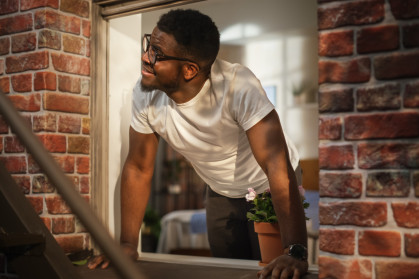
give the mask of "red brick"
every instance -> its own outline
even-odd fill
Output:
[[[82,118],[82,134],[84,134],[89,135],[90,133],[90,119],[88,118]]]
[[[28,92],[32,91],[32,74],[22,74],[18,75],[13,75],[11,78],[12,87],[15,92]]]
[[[0,91],[6,94],[10,92],[10,78],[8,77],[2,77],[4,78],[0,78]]]
[[[75,218],[72,216],[68,217],[58,217],[52,218],[52,232],[55,234],[59,234],[74,233],[75,231]]]
[[[410,138],[419,136],[419,113],[415,112],[402,112],[400,113],[388,113],[368,115],[349,115],[344,118],[344,135],[345,139],[349,140],[372,139],[376,139],[383,138],[387,139],[398,138]]]
[[[366,193],[367,197],[408,197],[410,190],[410,173],[406,171],[404,172],[398,172],[394,171],[392,172],[377,172],[369,173],[367,178],[366,187]]]
[[[10,38],[8,37],[4,37],[6,38],[0,38],[0,55],[10,54]]]
[[[359,231],[358,247],[359,255],[370,256],[378,256],[399,257],[401,254],[401,237],[400,232],[396,231]]]
[[[39,90],[56,90],[57,87],[56,74],[52,72],[37,72],[35,73],[34,82],[34,89],[38,91]]]
[[[74,173],[75,167],[75,160],[74,156],[68,155],[59,156],[55,155],[54,158],[57,163],[63,171],[63,172],[68,173]]]
[[[39,70],[47,68],[49,65],[49,57],[47,51],[43,51],[39,52],[35,52],[21,55],[17,56],[6,57],[6,73],[13,73],[26,71],[31,70]]]
[[[7,134],[9,130],[9,128],[6,122],[6,121],[2,115],[0,115],[0,134]]]
[[[86,53],[85,52],[86,44],[84,39],[79,37],[68,35],[63,34],[63,50],[66,52],[82,55]]]
[[[36,162],[34,158],[29,154],[28,155],[28,173],[32,174],[37,173],[41,173],[41,169],[37,163]]]
[[[22,94],[16,95],[10,95],[9,97],[12,102],[16,108],[20,111],[24,111],[33,112],[40,111],[41,99],[41,97],[39,93],[33,93],[35,94],[20,95]]]
[[[3,137],[0,136],[0,153],[3,152]]]
[[[75,77],[62,75],[58,75],[58,89],[63,92],[78,93],[82,92],[81,91],[81,80],[79,77]]]
[[[46,149],[50,152],[62,153],[66,152],[66,138],[64,135],[52,134],[39,134],[38,137],[44,145]]]
[[[51,226],[52,226],[51,222],[51,218],[47,217],[40,216],[41,219],[44,224],[51,233]]]
[[[350,225],[366,227],[380,227],[387,224],[387,202],[344,202],[320,203],[319,206],[319,210],[320,224],[325,225]],[[374,215],[370,213],[374,211]]]
[[[402,27],[403,41],[403,43],[404,47],[408,48],[419,47],[419,35],[418,37],[419,31],[419,24],[411,24]]]
[[[82,20],[82,35],[88,38],[90,38],[91,34],[91,22],[88,20]]]
[[[56,115],[53,113],[44,113],[46,114],[38,115],[34,115],[33,118],[33,131],[36,132],[44,131],[49,132],[55,132],[56,130]]]
[[[90,59],[81,57],[71,56],[73,55],[51,53],[52,61],[52,63],[54,67],[55,70],[62,72],[82,75],[89,76],[90,74]]]
[[[371,72],[371,62],[369,57],[365,57],[347,60],[337,61],[330,61],[320,60],[318,64],[319,72],[319,83],[324,83],[328,82],[335,83],[357,83],[366,82],[370,80]]]
[[[89,2],[84,0],[61,0],[60,10],[66,12],[67,12],[83,17],[88,18],[90,14],[90,11]]]
[[[90,80],[88,79],[81,79],[81,94],[86,96],[90,96]]]
[[[406,85],[404,97],[404,106],[410,108],[419,108],[419,82],[413,82]]]
[[[88,58],[89,57],[91,56],[91,41],[89,40],[86,41],[85,54]]]
[[[88,154],[90,153],[90,139],[89,137],[81,136],[69,136],[68,139],[68,151],[69,153]]]
[[[319,273],[318,278],[323,279],[327,278],[328,279],[334,278],[345,279],[373,279],[373,266],[371,260],[367,259],[350,259],[342,260],[335,258],[324,256],[319,256]]]
[[[319,238],[319,249],[322,251],[333,253],[335,254],[352,255],[354,254],[355,244],[355,230],[348,230],[326,229],[320,229]],[[346,241],[341,241],[344,239]]]
[[[90,192],[90,180],[88,176],[84,176],[80,178],[80,193],[85,194],[89,194]]]
[[[14,16],[3,18],[0,19],[0,36],[29,31],[33,30],[33,23],[32,14],[28,13],[26,14],[19,14]]]
[[[418,18],[419,16],[419,0],[389,0],[392,13],[396,19],[403,19]]]
[[[351,198],[359,198],[362,193],[362,175],[358,173],[328,173],[320,172],[319,179],[319,193],[321,197]]]
[[[29,194],[31,185],[30,181],[30,177],[25,175],[24,176],[18,175],[13,175],[13,178],[19,188],[23,194]]]
[[[7,153],[20,153],[25,151],[25,147],[20,143],[19,139],[15,136],[8,136],[4,137],[4,146],[5,144],[4,151]]]
[[[4,63],[4,59],[0,59],[0,75],[3,75],[4,73],[5,66]]]
[[[78,235],[63,235],[55,236],[55,238],[58,243],[64,251],[66,253],[72,253],[81,251],[85,249],[84,243],[84,239],[83,235],[82,235],[76,234]]]
[[[43,197],[39,196],[26,196],[26,197],[31,204],[37,214],[42,214],[43,212]]]
[[[28,10],[37,8],[42,7],[49,7],[57,9],[58,8],[59,0],[21,0],[21,10]]]
[[[401,88],[400,84],[394,83],[390,84],[386,84],[381,86],[377,86],[365,88],[361,88],[357,90],[357,103],[356,107],[358,111],[386,110],[395,109],[399,109],[401,106]]]
[[[46,196],[45,198],[47,209],[49,214],[67,214],[71,213],[71,210],[62,198],[58,196]]]
[[[419,234],[411,233],[407,233],[404,235],[405,241],[405,252],[408,257],[414,257],[418,258],[419,256]]]
[[[419,52],[405,53],[397,52],[393,52],[389,54],[382,55],[375,57],[373,66],[375,73],[375,77],[379,80],[384,80],[400,78],[419,77]]]
[[[19,9],[19,0],[9,0],[7,1],[0,1],[0,15],[13,13],[18,11]]]
[[[32,51],[36,49],[36,33],[28,33],[24,34],[21,34],[13,36],[12,37],[12,52],[15,53],[23,52]]]
[[[384,19],[385,14],[384,4],[385,6],[384,0],[374,0],[370,1],[366,1],[346,2],[340,3],[336,5],[324,7],[320,7],[318,10],[318,29],[327,29],[350,25],[358,25],[375,23],[380,21]]]
[[[34,176],[32,182],[32,192],[35,193],[54,193],[55,191],[55,187],[50,183],[48,178],[46,176],[42,175],[36,175],[38,176]]]
[[[337,140],[341,139],[342,133],[342,119],[339,117],[332,117],[320,116],[319,119],[319,139],[322,140]]]
[[[76,34],[80,34],[81,22],[80,18],[72,16],[63,15],[58,12],[50,10],[41,10],[35,12],[35,28],[38,29],[44,29],[44,28],[56,30]]]
[[[408,279],[419,278],[419,262],[409,262],[405,260],[401,260],[397,261],[395,260],[391,261],[387,260],[375,260],[375,266],[376,278],[383,279]]]
[[[399,29],[398,25],[382,25],[380,26],[363,28],[357,32],[357,49],[358,53],[368,53],[386,51],[398,49],[400,40]]]
[[[62,115],[64,116],[59,116],[58,125],[58,131],[62,133],[68,133],[79,134],[81,129],[81,121],[80,117],[76,116]]]
[[[392,202],[391,206],[393,211],[393,216],[396,222],[399,227],[412,228],[419,228],[419,203],[417,202],[409,202],[405,203],[399,202]]]
[[[358,167],[362,169],[383,169],[406,168],[419,168],[419,144],[397,143],[360,143],[358,146]]]
[[[41,48],[48,48],[58,50],[62,49],[61,48],[61,35],[59,32],[50,30],[41,30],[39,31],[38,40],[38,47]]]
[[[44,109],[49,110],[67,112],[72,113],[89,114],[89,99],[84,97],[49,92],[44,94]]]
[[[341,145],[323,146],[319,147],[319,165],[321,169],[353,169],[354,165],[354,156],[353,145]]]
[[[354,43],[353,30],[346,30],[342,31],[337,31],[325,33],[319,33],[319,49],[318,54],[321,56],[330,56],[328,57],[341,56],[352,55],[353,53]]]
[[[90,171],[90,157],[78,157],[76,163],[77,169],[77,173],[82,174],[88,174]]]

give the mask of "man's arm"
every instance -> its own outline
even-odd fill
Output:
[[[259,164],[268,177],[273,202],[276,214],[277,215],[281,233],[281,239],[284,249],[293,244],[301,244],[307,247],[307,234],[304,211],[300,197],[297,183],[294,171],[290,162],[286,143],[277,113],[274,109],[264,118],[246,132],[254,155]],[[262,270],[261,275],[266,276],[272,272],[272,278],[278,278],[284,272],[289,275],[294,274],[303,275],[307,270],[308,265],[306,261],[301,261],[286,255],[284,255],[276,259],[275,263],[268,265]],[[292,278],[298,278],[297,276]]]

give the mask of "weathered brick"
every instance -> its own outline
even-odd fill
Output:
[[[51,218],[42,216],[40,216],[41,219],[44,224],[51,233],[52,230],[51,229],[52,223]]]
[[[366,195],[372,197],[408,197],[410,190],[410,173],[406,171],[404,172],[373,172],[368,174],[366,185]]]
[[[82,38],[70,35],[63,34],[63,50],[66,52],[82,55],[86,53],[85,49],[86,45],[85,40]]]
[[[4,64],[5,66],[4,60],[5,59],[0,59],[0,75],[3,75],[4,73],[5,67]]]
[[[47,177],[43,175],[35,175],[37,176],[33,176],[32,185],[32,192],[35,193],[53,193],[55,192],[55,188],[49,181],[48,177]]]
[[[13,13],[18,11],[19,9],[19,0],[9,0],[7,1],[0,1],[0,15]]]
[[[54,134],[39,134],[38,137],[44,145],[46,149],[50,152],[62,153],[66,152],[66,138],[64,135]]]
[[[3,137],[0,136],[0,153],[3,152]]]
[[[400,84],[394,83],[390,84],[386,84],[381,86],[377,86],[365,88],[361,88],[357,90],[357,103],[356,107],[358,111],[386,110],[395,109],[399,109],[401,106],[401,88]]]
[[[30,181],[30,177],[25,175],[13,175],[13,178],[19,188],[24,195],[29,194],[31,185]]]
[[[68,173],[74,173],[75,167],[75,160],[74,156],[70,155],[66,155],[60,156],[56,155],[55,154],[54,159],[63,171],[63,172]]]
[[[56,217],[52,218],[52,232],[55,234],[59,234],[74,233],[75,231],[75,218],[72,216],[68,216],[70,217]]]
[[[341,139],[342,133],[342,121],[341,117],[332,117],[320,116],[319,119],[319,139],[322,140],[337,140]]]
[[[398,49],[400,40],[399,29],[398,25],[382,25],[374,27],[365,27],[358,31],[357,36],[357,49],[358,53],[368,53],[386,51]]]
[[[79,134],[81,129],[81,121],[80,117],[76,116],[66,115],[61,115],[63,116],[59,116],[58,123],[58,131],[62,133],[68,133]]]
[[[0,134],[7,134],[9,130],[9,129],[8,125],[6,121],[2,115],[0,115]]]
[[[373,279],[373,265],[370,259],[341,259],[324,256],[320,256],[318,261],[319,263],[319,274],[318,278],[324,278],[355,279],[353,278],[362,279]]]
[[[418,37],[419,31],[419,24],[411,24],[402,27],[403,40],[403,44],[405,48],[419,47],[419,35]]]
[[[321,169],[352,169],[354,166],[354,155],[353,146],[348,144],[344,145],[320,146],[319,149],[319,165]]]
[[[393,261],[385,260],[375,260],[375,268],[376,278],[383,279],[389,279],[402,278],[411,279],[419,277],[419,262],[409,262],[405,260],[391,260]]]
[[[26,196],[26,197],[34,209],[37,214],[42,214],[43,212],[43,197],[39,196]]]
[[[41,97],[39,93],[33,93],[35,94],[30,94],[20,95],[22,94],[16,95],[10,95],[9,98],[17,110],[22,111],[35,112],[40,110],[41,101]]]
[[[32,51],[36,49],[36,33],[24,33],[26,34],[21,34],[13,36],[12,37],[12,52],[15,53],[23,52]]]
[[[13,16],[4,18],[0,18],[0,36],[23,32],[27,31],[31,31],[33,28],[33,23],[32,14],[28,13],[26,14],[20,14]]]
[[[415,112],[400,112],[395,113],[389,113],[366,115],[349,115],[344,118],[344,138],[348,140],[373,139],[386,138],[384,139],[399,138],[410,138],[419,136],[419,117],[419,113]]]
[[[81,136],[69,136],[68,139],[68,151],[69,153],[88,154],[90,153],[90,139],[89,137]]]
[[[89,40],[86,41],[85,51],[85,55],[88,57],[92,56],[91,55],[91,41]]]
[[[61,14],[58,12],[50,10],[40,10],[35,12],[35,28],[38,29],[44,29],[44,28],[56,30],[76,34],[80,34],[81,21],[80,18],[73,16],[69,16]]]
[[[383,80],[414,77],[419,77],[419,52],[406,53],[398,52],[392,52],[391,54],[387,54],[378,56],[374,58],[373,68],[374,66],[375,77],[379,80]]]
[[[338,254],[349,255],[353,255],[355,247],[355,230],[348,230],[326,229],[320,229],[319,234],[319,249],[322,251]],[[346,241],[341,241],[344,239]]]
[[[407,203],[399,202],[392,202],[391,206],[393,211],[393,216],[396,222],[399,227],[412,228],[419,228],[419,202],[405,202]]]
[[[21,10],[28,10],[37,8],[42,7],[49,7],[57,9],[59,5],[59,0],[21,0]]]
[[[76,96],[49,92],[44,94],[44,109],[49,110],[67,112],[72,113],[89,114],[89,99],[81,96]]]
[[[82,134],[89,135],[90,133],[90,118],[82,118]]]
[[[384,19],[385,13],[384,4],[385,6],[384,0],[374,0],[370,1],[364,1],[346,2],[340,3],[336,5],[325,7],[320,7],[318,10],[318,29],[327,29],[350,25],[359,25],[375,23],[380,21]]]
[[[78,57],[70,55],[64,54],[60,54],[52,53],[51,55],[52,59],[52,63],[54,67],[55,70],[62,72],[82,75],[89,76],[90,74],[90,59],[82,57]]]
[[[77,173],[82,174],[88,174],[90,171],[90,158],[88,157],[78,157],[76,161],[76,163]]]
[[[32,91],[32,74],[22,74],[18,75],[13,75],[11,78],[12,87],[15,92],[28,92]]]
[[[400,232],[396,231],[359,231],[358,250],[360,255],[369,256],[378,256],[399,257],[401,254],[401,236]]]
[[[59,32],[51,30],[41,30],[39,31],[38,40],[38,47],[41,48],[48,48],[58,50],[62,49],[61,48],[61,35]]]
[[[366,82],[370,80],[371,74],[371,63],[370,58],[366,57],[360,58],[354,58],[354,59],[338,61],[320,60],[318,64],[319,74],[319,83],[324,83],[328,82],[333,83],[357,83]]]
[[[26,173],[27,165],[26,160],[26,156],[0,156],[0,160],[4,165],[8,172],[12,174],[17,174]]]
[[[418,258],[419,256],[419,234],[417,233],[407,233],[404,235],[405,241],[405,252],[408,257],[414,257]]]
[[[56,90],[57,86],[57,81],[56,74],[52,72],[37,72],[35,73],[34,82],[34,89],[38,91],[41,90]]]
[[[69,76],[63,75],[58,75],[58,89],[63,92],[78,93],[82,92],[81,91],[81,79],[78,77]]]
[[[81,94],[86,96],[90,96],[90,79],[81,79]]]
[[[52,132],[56,131],[56,114],[54,113],[44,113],[46,114],[38,115],[34,115],[33,118],[33,128],[32,128],[34,132],[46,131],[47,132]]]
[[[82,35],[86,37],[86,38],[90,38],[91,34],[91,22],[88,20],[82,20]]]
[[[10,45],[11,47],[10,38],[8,37],[3,37],[5,38],[0,38],[0,55],[5,55],[10,53]]]
[[[55,236],[55,238],[58,243],[65,253],[72,253],[81,251],[85,249],[84,243],[84,239],[83,235],[78,234],[76,235],[61,235]]]
[[[21,55],[17,56],[6,57],[6,73],[11,73],[22,72],[30,70],[39,70],[47,68],[49,65],[49,59],[48,52],[44,51],[39,52],[35,52]]]
[[[0,79],[0,91],[6,94],[9,93],[10,93],[10,77],[3,77],[1,78]]]
[[[354,39],[353,30],[346,30],[342,31],[337,31],[325,33],[320,33],[318,38],[319,42],[319,49],[318,54],[321,56],[330,56],[328,57],[341,56],[352,55],[354,47]]]
[[[419,0],[389,0],[392,13],[396,19],[403,19],[418,18],[419,16]]]
[[[419,106],[419,82],[413,82],[407,84],[405,89],[404,100],[404,106],[410,108],[418,108]]]
[[[350,198],[359,198],[362,193],[362,175],[358,173],[328,173],[320,172],[319,177],[319,195],[322,197]]]
[[[90,11],[89,2],[84,0],[61,0],[60,10],[71,13],[83,17],[88,18],[90,14]]]
[[[89,194],[90,192],[90,178],[88,176],[84,176],[80,178],[80,190],[79,188],[80,193],[85,194]]]
[[[358,167],[362,169],[383,169],[406,168],[419,168],[419,144],[399,143],[360,143],[358,146]]]
[[[66,214],[71,213],[71,211],[67,204],[65,202],[61,197],[54,195],[49,195],[45,197],[45,198],[47,209],[49,214]]]
[[[28,173],[33,174],[37,173],[41,173],[41,169],[37,163],[36,162],[34,158],[29,154],[28,155]]]
[[[361,202],[350,202],[344,201],[346,202],[319,203],[319,212],[320,224],[325,225],[352,225],[366,227],[380,227],[386,225],[387,221],[387,202],[369,202],[365,201]],[[370,213],[374,211],[374,215]]]
[[[4,138],[4,151],[7,153],[20,153],[25,151],[25,147],[24,147],[16,136],[7,136],[5,137]]]

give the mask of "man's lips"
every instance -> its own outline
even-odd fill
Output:
[[[154,75],[154,73],[151,67],[146,67],[148,66],[144,65],[142,67],[142,74],[149,75]]]

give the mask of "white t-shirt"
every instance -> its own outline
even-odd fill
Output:
[[[267,97],[259,81],[249,69],[237,64],[233,64],[217,59],[212,67],[210,77],[205,83],[200,92],[192,99],[185,103],[177,104],[163,92],[158,90],[146,93],[141,91],[139,79],[133,91],[133,108],[131,125],[134,130],[141,133],[151,133],[156,132],[170,145],[190,162],[199,176],[216,192],[225,196],[235,198],[244,197],[248,192],[249,187],[254,188],[259,194],[269,187],[268,179],[253,156],[245,131],[249,129],[275,108]],[[286,137],[291,161],[294,169],[297,167],[299,158],[295,147]]]

